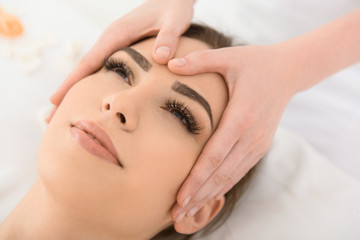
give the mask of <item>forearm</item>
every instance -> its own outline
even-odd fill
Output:
[[[360,8],[355,10],[325,25],[306,34],[279,44],[285,50],[287,55],[294,65],[288,69],[292,72],[293,80],[295,81],[296,91],[301,91],[307,89],[331,75],[339,71],[360,61]]]

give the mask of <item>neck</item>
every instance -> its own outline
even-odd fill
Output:
[[[26,195],[0,226],[0,239],[6,240],[9,239],[22,239],[26,240],[39,239],[51,239],[55,240],[66,239],[109,239],[108,236],[102,235],[94,230],[87,229],[82,222],[71,217],[71,214],[68,214],[60,208],[55,203],[47,193],[41,181],[38,179]]]

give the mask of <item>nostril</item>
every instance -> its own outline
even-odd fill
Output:
[[[126,123],[126,119],[124,115],[121,113],[117,112],[117,114],[116,114],[118,118],[119,118],[122,123]]]
[[[106,110],[110,110],[110,104],[106,104],[105,107]]]

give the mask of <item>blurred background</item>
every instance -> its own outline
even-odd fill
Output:
[[[70,0],[54,0],[50,1],[40,0],[0,0],[0,9],[4,12],[16,15],[24,25],[24,32],[21,37],[13,39],[0,35],[0,154],[0,221],[2,221],[30,187],[37,176],[36,170],[37,150],[41,140],[42,133],[46,126],[43,120],[50,105],[49,99],[82,55],[92,46],[105,28],[112,22],[143,2],[139,0],[104,0],[100,1]],[[358,151],[360,147],[360,65],[357,64],[329,78],[312,89],[295,96],[285,111],[281,124],[302,136],[333,163],[349,174],[360,179],[360,159]],[[317,1],[303,0],[196,0],[194,21],[199,21],[213,26],[222,31],[250,44],[267,44],[276,43],[302,34],[346,13],[360,5],[358,0],[321,0]]]

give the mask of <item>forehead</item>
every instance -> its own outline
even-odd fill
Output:
[[[205,50],[210,49],[209,45],[206,44],[206,43],[199,40],[187,37],[180,37],[176,52],[174,57],[182,57],[192,52],[194,52],[200,50]],[[155,42],[155,38],[150,38],[142,41],[131,46],[132,48],[137,49],[143,51],[151,55],[151,53],[153,46]]]
[[[155,38],[150,38],[130,46],[146,58],[152,65],[148,73],[157,75],[156,77],[168,81],[170,85],[175,81],[178,81],[184,83],[195,90],[207,100],[211,107],[213,114],[215,126],[216,126],[225,107],[228,100],[227,88],[223,79],[219,74],[213,73],[205,73],[188,76],[184,76],[175,74],[168,69],[166,65],[161,65],[152,60],[152,50],[155,42]],[[182,57],[190,53],[197,51],[210,49],[208,45],[202,41],[186,37],[181,37],[176,51],[175,57]],[[122,54],[127,54],[122,51],[121,50]]]

